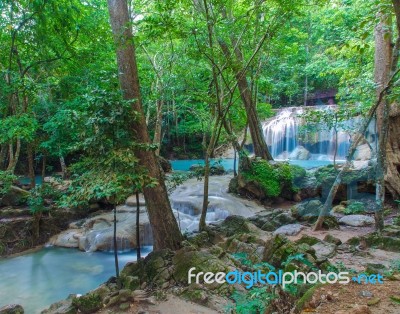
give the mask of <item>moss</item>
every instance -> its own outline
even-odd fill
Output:
[[[99,310],[102,306],[102,301],[99,295],[97,294],[93,294],[89,293],[78,298],[74,298],[72,301],[72,305],[78,309],[81,312],[86,314],[93,313]]]
[[[254,181],[259,185],[267,197],[276,197],[280,195],[283,190],[286,191],[297,192],[298,188],[296,185],[306,174],[305,170],[300,167],[291,165],[287,163],[271,163],[266,160],[252,160],[250,169],[243,171],[243,177],[248,181]]]
[[[315,285],[308,289],[304,294],[296,303],[295,309],[296,307],[296,312],[301,312],[304,307],[308,301],[309,302],[311,300],[317,288],[318,288],[322,285]]]
[[[309,245],[310,246],[314,245],[322,241],[318,240],[320,239],[311,236],[305,235],[303,235],[300,239],[295,242],[298,244],[302,244],[304,243]]]

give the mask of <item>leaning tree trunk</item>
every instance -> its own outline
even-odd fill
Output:
[[[219,44],[228,63],[234,72],[241,99],[245,108],[249,129],[253,144],[255,156],[260,157],[266,160],[273,160],[272,156],[269,151],[264,138],[261,127],[251,93],[246,77],[245,70],[241,66],[243,62],[243,57],[241,52],[237,46],[235,49],[235,53],[233,56],[228,46],[223,40],[218,40]]]
[[[133,121],[131,126],[136,136],[135,140],[140,143],[151,144],[147,128],[141,100],[140,87],[135,53],[135,49],[126,0],[108,0],[108,6],[110,17],[110,21],[116,47],[117,61],[118,65],[119,79],[124,98],[131,101],[132,106],[132,110],[138,113],[137,119]],[[137,153],[141,165],[147,169],[148,175],[154,178],[158,181],[158,185],[152,188],[144,188],[144,196],[146,201],[149,218],[153,230],[154,242],[154,249],[157,250],[166,248],[173,249],[179,248],[182,240],[182,236],[171,208],[162,174],[155,153],[149,150],[138,150]]]

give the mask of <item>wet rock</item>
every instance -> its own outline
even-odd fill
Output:
[[[364,215],[348,215],[339,219],[339,223],[342,224],[355,227],[359,227],[368,226],[374,224],[375,220],[372,217]]]
[[[22,306],[20,305],[14,304],[10,304],[12,305],[7,305],[0,308],[0,314],[24,314],[24,310]]]
[[[285,225],[294,223],[296,221],[294,217],[290,213],[278,208],[272,211],[270,210],[265,210],[258,213],[254,216],[247,219],[256,225],[256,226],[265,231],[273,231],[282,226]]]
[[[72,300],[77,297],[75,296],[77,295],[71,294],[67,299],[63,300],[60,301],[53,304],[47,309],[42,311],[41,314],[76,314],[77,310],[72,304]]]
[[[114,216],[112,212],[98,214],[90,218],[76,222],[70,225],[71,228],[64,231],[50,239],[49,243],[58,246],[71,248],[76,247],[83,251],[111,251],[113,248],[113,222]],[[127,250],[137,247],[136,233],[131,231],[136,229],[136,215],[135,211],[124,206],[119,206],[117,210],[117,244],[119,250]],[[152,245],[152,233],[147,213],[144,212],[140,214],[140,240],[142,245]]]
[[[276,235],[277,234],[283,235],[292,236],[296,235],[301,232],[301,230],[305,228],[303,225],[297,224],[288,224],[290,225],[285,225],[280,227],[272,233]]]
[[[300,160],[306,160],[310,159],[311,155],[311,154],[307,149],[302,146],[297,146],[289,155],[289,159]]]

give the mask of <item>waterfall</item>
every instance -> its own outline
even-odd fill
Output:
[[[336,160],[345,160],[351,144],[351,137],[348,130],[357,130],[362,119],[356,118],[346,121],[340,121],[337,125],[337,130],[328,127],[327,124],[321,121],[314,132],[301,132],[301,128],[306,125],[306,121],[302,115],[308,110],[335,110],[336,106],[331,106],[305,107],[293,107],[280,109],[275,117],[263,123],[263,131],[266,142],[271,153],[274,159],[296,159],[333,160],[336,149]],[[365,138],[371,143],[375,141],[375,124],[371,123],[368,131]]]

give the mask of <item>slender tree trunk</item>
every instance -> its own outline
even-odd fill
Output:
[[[246,78],[246,74],[241,67],[243,60],[242,52],[236,46],[235,53],[235,58],[236,59],[232,60],[231,52],[227,44],[223,40],[218,40],[219,44],[227,60],[229,65],[234,72],[241,98],[244,105],[247,116],[250,133],[252,139],[254,150],[255,156],[260,157],[266,160],[273,160],[271,155],[266,144],[262,131],[261,124],[258,117],[249,86]]]
[[[141,143],[147,144],[151,143],[146,124],[141,101],[140,87],[133,38],[126,0],[108,0],[108,6],[112,31],[113,32],[116,49],[119,77],[120,83],[124,98],[132,102],[132,109],[138,113],[138,118],[132,124],[132,128],[136,135],[136,140]],[[158,250],[167,248],[172,249],[176,249],[180,247],[182,238],[177,222],[173,214],[168,197],[163,177],[154,151],[138,150],[137,153],[141,165],[147,169],[148,175],[154,178],[158,181],[158,185],[152,188],[144,188],[144,194],[154,237],[154,249]]]
[[[153,144],[155,144],[158,146],[155,152],[157,156],[158,155],[160,154],[161,142],[162,127],[163,109],[163,99],[158,99],[157,102],[157,114],[155,128],[153,142]]]
[[[63,156],[60,156],[59,159],[60,164],[61,168],[62,176],[63,179],[66,179],[68,175],[67,174],[67,168],[65,160]]]
[[[44,183],[44,179],[46,175],[46,169],[47,155],[45,154],[43,154],[42,161],[42,167],[41,172],[42,180],[42,184]]]
[[[28,169],[30,180],[30,187],[33,188],[34,188],[36,184],[35,179],[34,164],[33,149],[33,145],[30,143],[28,143],[27,148],[28,165]]]
[[[5,167],[7,159],[7,155],[8,147],[7,145],[1,145],[0,154],[0,170],[6,169],[5,168]]]
[[[12,172],[13,174],[14,172],[19,159],[21,148],[21,141],[18,137],[16,144],[15,154],[13,151],[13,144],[10,144],[9,147],[9,164],[7,168],[7,170]]]
[[[114,214],[113,225],[113,238],[114,256],[115,267],[117,282],[119,282],[119,268],[118,255],[117,236],[117,226],[116,207],[114,203],[113,214]]]
[[[141,251],[140,234],[140,208],[139,197],[139,193],[137,190],[136,192],[136,230],[137,254],[137,260],[138,262],[141,258]]]

